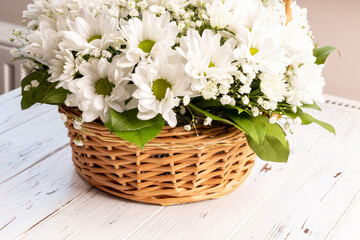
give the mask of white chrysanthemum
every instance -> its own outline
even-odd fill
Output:
[[[153,63],[137,67],[132,79],[138,89],[134,92],[133,97],[138,100],[138,107],[139,111],[138,118],[142,120],[148,120],[154,118],[157,114],[161,114],[168,124],[172,127],[176,126],[177,122],[176,115],[172,109],[180,103],[178,97],[182,97],[188,95],[192,95],[191,91],[189,91],[190,81],[184,70],[184,65],[180,63],[170,63],[165,59],[161,59]]]
[[[325,84],[324,78],[322,76],[322,71],[325,65],[317,65],[314,63],[306,63],[299,66],[293,66],[293,73],[289,77],[289,81],[291,88],[291,94],[286,101],[292,105],[301,106],[303,102],[305,104],[311,104],[315,101],[316,102],[324,102],[323,94],[323,88]]]
[[[185,69],[186,73],[193,79],[191,86],[192,90],[200,92],[205,88],[208,82],[207,79],[211,79],[218,84],[222,84],[230,87],[231,80],[237,69],[233,63],[234,59],[233,54],[234,46],[234,42],[229,40],[221,46],[221,34],[213,34],[212,30],[205,30],[201,37],[198,32],[193,29],[190,29],[185,37],[182,37],[180,41],[180,47],[176,48],[177,50],[187,61]]]
[[[308,22],[307,15],[308,12],[306,8],[302,8],[295,3],[297,2],[293,2],[291,6],[293,15],[293,20],[291,21],[295,22],[298,27],[305,30],[310,31],[310,26]]]
[[[265,9],[262,5],[260,0],[237,0],[237,2],[236,6],[237,6],[234,11],[234,17],[230,20],[232,20],[229,25],[229,28],[233,31],[239,31],[239,28],[242,27],[250,30],[253,28],[256,21],[261,18],[266,14]]]
[[[69,89],[69,84],[74,78],[79,69],[77,68],[80,64],[80,59],[75,59],[73,55],[70,51],[65,49],[60,51],[56,54],[56,59],[52,59],[50,62],[49,68],[49,72],[51,75],[48,80],[50,82],[59,82],[57,86],[58,87],[62,87],[69,90],[73,91],[73,92],[77,90],[73,89]]]
[[[235,49],[234,54],[236,58],[239,62],[246,62],[251,65],[255,72],[259,71],[269,73],[283,73],[286,71],[286,67],[291,63],[290,59],[286,56],[287,52],[285,48],[282,47],[283,26],[279,24],[269,12],[265,10],[265,7],[257,0],[242,0],[243,4],[239,10],[241,10],[234,19],[232,26],[236,34],[236,38],[238,41],[238,47]]]
[[[261,81],[260,86],[261,90],[270,101],[271,102],[275,103],[284,101],[287,96],[288,96],[288,90],[289,86],[286,82],[284,75],[280,74],[270,74],[264,73],[260,74],[260,76]]]
[[[32,31],[27,37],[30,43],[30,44],[25,46],[21,51],[22,54],[27,55],[31,57],[35,57],[41,62],[46,65],[49,65],[52,59],[56,58],[56,52],[60,50],[59,48],[59,44],[62,40],[61,35],[53,29],[53,25],[54,21],[52,19],[44,17],[36,31]]]
[[[103,122],[108,122],[110,115],[110,108],[111,108],[118,112],[123,112],[125,107],[125,102],[130,96],[126,86],[128,82],[127,71],[124,69],[119,69],[116,65],[117,59],[114,59],[112,63],[109,63],[107,59],[102,59],[98,60],[94,60],[90,63],[85,63],[80,66],[79,70],[83,77],[75,80],[69,84],[71,89],[79,88],[75,94],[69,96],[66,102],[67,105],[78,106],[83,113],[82,117],[85,122],[90,122],[100,117]]]
[[[223,28],[227,27],[230,23],[233,17],[233,11],[235,7],[238,3],[237,4],[238,0],[228,0],[224,1],[214,1],[211,3],[207,3],[206,6],[207,10],[207,14],[209,17],[211,26],[215,28]]]
[[[175,22],[170,22],[170,14],[167,12],[158,17],[154,14],[144,12],[142,21],[138,18],[133,18],[127,21],[121,19],[120,23],[122,32],[126,41],[127,46],[125,50],[126,55],[122,60],[122,67],[128,67],[136,65],[141,60],[149,55],[156,55],[156,53],[164,53],[165,49],[170,49],[175,43],[176,38],[179,32],[179,30]]]
[[[308,34],[308,30],[299,27],[295,21],[291,21],[284,29],[283,40],[283,46],[287,51],[287,56],[291,59],[293,63],[297,64],[307,62],[311,62],[313,57],[313,52],[314,46],[312,38]]]
[[[27,6],[27,10],[23,11],[23,17],[31,20],[30,21],[27,26],[29,29],[33,29],[36,28],[34,27],[39,25],[39,17],[45,13],[48,9],[47,2],[37,0],[39,1],[34,1],[34,3]]]
[[[76,17],[74,21],[68,20],[67,24],[69,28],[69,31],[62,31],[61,33],[64,39],[60,46],[65,49],[79,51],[80,54],[92,54],[96,56],[100,54],[104,50],[105,50],[112,44],[119,39],[119,34],[120,36],[118,21],[115,17],[111,17],[104,13],[100,13],[95,16],[86,9],[83,9],[80,13],[80,17]]]

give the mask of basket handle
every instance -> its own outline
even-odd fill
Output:
[[[292,4],[292,0],[283,0],[285,4],[285,10],[287,17],[286,22],[285,26],[286,25],[290,22],[291,22],[293,18],[291,4]]]

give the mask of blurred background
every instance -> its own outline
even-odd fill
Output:
[[[308,8],[308,18],[314,34],[320,46],[331,45],[337,47],[341,53],[341,57],[336,53],[332,53],[327,62],[324,74],[326,82],[325,93],[328,94],[360,101],[360,76],[359,72],[360,68],[360,26],[360,0],[298,0],[297,2],[300,6]],[[19,67],[10,63],[12,58],[8,52],[11,46],[7,41],[11,33],[11,29],[17,25],[21,26],[22,12],[32,0],[11,1],[7,0],[1,0],[3,3],[0,9],[0,94],[13,88],[18,87],[20,75],[22,74]]]

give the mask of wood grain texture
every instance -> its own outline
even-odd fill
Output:
[[[296,130],[295,136],[290,136],[290,140],[292,147],[292,153],[288,164],[267,163],[258,159],[252,172],[246,182],[236,191],[222,199],[210,201],[202,202],[198,204],[191,204],[166,208],[157,215],[147,224],[136,233],[127,239],[143,239],[147,237],[151,239],[229,239],[239,226],[246,223],[249,219],[280,184],[285,185],[284,179],[296,169],[300,162],[304,160],[306,155],[310,154],[318,144],[321,139],[328,134],[317,126],[311,126],[305,128],[301,127]],[[335,124],[343,118],[337,111],[333,111],[329,108],[325,107],[324,112],[320,114],[322,119],[327,120]],[[239,239],[248,239],[240,237]]]
[[[22,111],[20,103],[21,99],[21,96],[17,95],[18,91],[16,90],[9,96],[14,95],[14,97],[6,99],[3,103],[0,98],[0,112],[5,113],[0,115],[0,136],[5,132],[10,130],[23,124],[51,110],[54,111],[55,107],[54,106],[44,105],[37,104],[29,109]],[[8,96],[7,94],[2,96]]]
[[[135,231],[148,221],[164,207],[140,203],[132,202],[114,197],[106,193],[101,192],[96,189],[94,189],[80,198],[46,221],[41,224],[36,228],[24,235],[22,239],[28,239],[47,240],[50,233],[58,239],[102,239],[111,240],[124,239],[126,236]]]
[[[14,98],[19,97],[21,94],[21,89],[19,88],[16,89],[11,91],[5,94],[0,95],[0,105],[2,105],[6,104],[7,101]],[[3,114],[6,115],[7,115],[7,113]]]
[[[48,157],[42,162],[23,172],[0,186],[0,239],[15,239],[28,230],[36,226],[39,222],[44,221],[52,214],[78,197],[89,191],[92,187],[78,176],[74,169],[71,159],[70,147],[66,147]]]
[[[271,197],[266,201],[262,205],[256,212],[235,234],[232,239],[238,239],[241,237],[245,239],[294,239],[325,239],[336,225],[340,219],[360,190],[360,149],[356,146],[360,146],[360,121],[360,113],[348,115],[337,127],[338,133],[336,139],[332,136],[328,135],[318,147],[299,164],[297,171],[294,171],[285,179],[286,183],[273,192]],[[261,231],[257,231],[259,224],[261,227]]]
[[[69,143],[69,140],[66,135],[66,130],[55,107],[45,106],[37,106],[24,112],[19,108],[20,102],[20,96],[14,98],[10,98],[6,101],[0,104],[0,111],[8,113],[0,116],[0,169],[2,169],[0,176],[0,185],[8,179],[41,160],[58,149]]]
[[[359,191],[356,197],[355,197],[347,210],[339,221],[339,222],[338,226],[334,229],[332,233],[328,235],[327,240],[336,239],[356,240],[360,239],[360,229],[358,226],[360,219],[360,193]]]

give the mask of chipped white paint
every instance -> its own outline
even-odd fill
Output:
[[[349,101],[345,99],[332,98],[321,113],[314,113],[317,117],[337,126],[337,138],[316,126],[310,126],[296,129],[296,134],[289,139],[292,146],[292,153],[288,164],[265,163],[259,159],[248,180],[237,190],[224,198],[196,203],[165,207],[131,202],[113,197],[94,189],[78,177],[73,168],[64,127],[54,107],[37,106],[23,113],[18,106],[20,100],[19,93],[15,91],[0,97],[0,110],[6,114],[0,116],[0,169],[4,169],[0,175],[0,239],[129,239],[260,239],[360,239],[358,225],[360,213],[360,140],[360,112],[355,109],[360,103]]]
[[[17,173],[31,166],[58,149],[68,144],[69,140],[66,136],[66,130],[57,112],[56,108],[53,107],[49,112],[49,107],[45,107],[40,113],[35,109],[36,116],[30,114],[32,109],[28,110],[28,114],[24,114],[24,112],[20,112],[13,117],[18,120],[20,119],[15,116],[19,116],[22,121],[22,123],[10,129],[5,128],[10,124],[4,124],[4,128],[0,127],[0,167],[1,171],[0,178],[0,184]],[[44,106],[38,106],[41,108]]]

